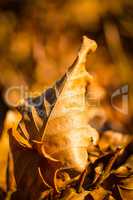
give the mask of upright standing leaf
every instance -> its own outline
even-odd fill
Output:
[[[98,133],[93,128],[88,125],[86,95],[87,87],[91,82],[92,78],[86,70],[85,68],[86,56],[90,51],[94,51],[96,47],[96,43],[94,41],[90,40],[86,37],[83,38],[83,43],[78,56],[75,63],[68,70],[64,77],[64,81],[60,83],[62,87],[61,89],[57,87],[57,83],[54,85],[55,93],[58,94],[57,98],[50,113],[47,121],[45,126],[43,130],[43,135],[41,141],[42,144],[41,149],[45,155],[61,162],[63,166],[73,168],[79,171],[83,171],[87,163],[88,156],[87,151],[88,146],[90,145],[92,141],[96,144],[98,137]],[[48,99],[50,104],[49,97]]]
[[[86,94],[88,85],[91,84],[92,76],[85,70],[85,65],[87,54],[96,49],[96,43],[86,37],[83,38],[83,43],[79,52],[78,56],[73,64],[68,70],[66,74],[50,88],[45,91],[42,95],[35,98],[28,98],[22,106],[18,107],[21,117],[18,124],[14,126],[14,127],[10,133],[10,143],[14,161],[14,169],[17,186],[20,189],[32,192],[36,180],[39,180],[35,191],[40,192],[50,186],[48,185],[54,186],[56,175],[56,171],[63,168],[71,168],[79,172],[83,171],[87,165],[88,155],[88,146],[93,143],[96,144],[98,139],[98,134],[96,130],[89,126],[88,122],[87,113],[88,111],[86,106],[87,102]],[[36,198],[38,196],[31,193],[32,199]]]

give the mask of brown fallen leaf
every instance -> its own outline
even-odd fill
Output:
[[[50,88],[45,91],[42,95],[32,99],[32,98],[25,100],[24,104],[17,108],[21,115],[21,119],[15,124],[10,131],[10,140],[11,152],[13,156],[14,166],[14,171],[16,182],[18,188],[30,193],[32,197],[31,199],[36,199],[39,193],[52,186],[56,189],[55,185],[56,177],[56,172],[60,169],[72,169],[78,172],[82,172],[88,164],[88,147],[91,143],[96,144],[98,140],[99,136],[96,130],[89,125],[88,124],[86,98],[87,86],[92,82],[92,76],[86,71],[85,66],[86,58],[88,53],[95,51],[97,44],[93,41],[84,36],[83,39],[83,43],[76,59],[72,66],[68,70],[66,74]],[[37,182],[35,193],[33,195],[34,185]]]
[[[84,200],[87,195],[88,195],[89,191],[84,191],[80,193],[75,193],[77,192],[73,189],[71,189],[65,192],[65,196],[60,199],[61,200]]]
[[[91,81],[91,76],[87,72],[85,68],[85,63],[88,52],[94,51],[96,47],[96,43],[84,37],[83,43],[81,48],[79,52],[79,55],[73,68],[69,68],[68,72],[66,75],[66,81],[49,116],[43,134],[41,142],[42,142],[42,149],[40,149],[45,155],[54,159],[61,161],[62,165],[66,167],[70,167],[80,171],[84,170],[87,163],[87,159],[88,157],[87,152],[87,148],[91,142],[91,138],[95,144],[98,138],[98,134],[93,128],[88,125],[87,111],[85,95],[87,86]]]
[[[104,188],[100,187],[97,188],[90,192],[90,196],[93,197],[94,200],[103,200],[106,196],[108,193]]]

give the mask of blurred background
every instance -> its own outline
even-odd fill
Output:
[[[88,56],[87,66],[88,70],[95,78],[96,82],[90,90],[92,90],[92,100],[100,99],[101,106],[97,109],[89,111],[90,115],[90,123],[100,131],[108,130],[110,129],[131,134],[133,131],[132,127],[133,121],[133,93],[132,95],[133,84],[133,0],[113,0],[109,1],[105,0],[58,0],[54,1],[50,0],[0,0],[0,136],[2,139],[2,133],[6,131],[9,126],[13,116],[10,111],[13,104],[17,104],[20,100],[22,96],[17,88],[23,87],[27,92],[28,96],[33,95],[37,95],[61,76],[72,63],[77,54],[83,35],[87,35],[90,39],[95,39],[98,45],[98,49],[95,53]],[[127,85],[128,107],[128,112],[124,113],[118,111],[111,106],[111,95],[119,88]],[[122,97],[118,95],[117,96],[121,97],[116,99],[115,106],[121,109]],[[9,94],[7,99],[7,92],[12,87],[16,88]],[[4,148],[6,142],[2,142]]]

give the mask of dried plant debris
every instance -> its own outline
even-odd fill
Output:
[[[133,199],[133,141],[131,136],[125,135],[111,131],[99,134],[88,122],[89,111],[87,106],[88,104],[87,93],[88,87],[94,82],[93,77],[85,69],[86,58],[89,53],[94,52],[97,46],[95,41],[91,40],[84,36],[82,45],[75,61],[71,67],[69,67],[65,75],[50,88],[43,92],[42,95],[35,98],[26,99],[24,103],[17,108],[18,113],[15,124],[9,131],[10,145],[9,160],[7,169],[8,171],[8,188],[7,193],[0,191],[1,199],[5,199],[16,200],[20,199],[27,200],[115,200]]]

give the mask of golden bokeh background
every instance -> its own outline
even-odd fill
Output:
[[[126,132],[131,134],[133,131],[132,127],[133,119],[133,93],[132,95],[133,84],[133,0],[113,0],[109,1],[105,0],[58,0],[54,1],[50,0],[0,0],[0,135],[7,130],[13,117],[9,112],[13,109],[11,105],[19,102],[23,97],[17,89],[11,92],[7,100],[7,93],[12,87],[17,88],[24,88],[26,95],[37,95],[61,76],[72,63],[77,54],[83,35],[86,35],[90,38],[96,40],[98,48],[95,53],[88,56],[87,67],[88,71],[94,76],[97,82],[92,89],[97,97],[102,99],[102,105],[107,114],[104,125],[100,130],[112,129],[117,131]],[[113,92],[124,85],[128,85],[128,113],[124,114],[113,108],[110,103],[110,99]],[[97,112],[96,121],[103,113],[103,109],[100,108]],[[118,106],[121,106],[121,97],[115,101]],[[3,139],[3,146],[0,147],[4,149],[7,141]]]

